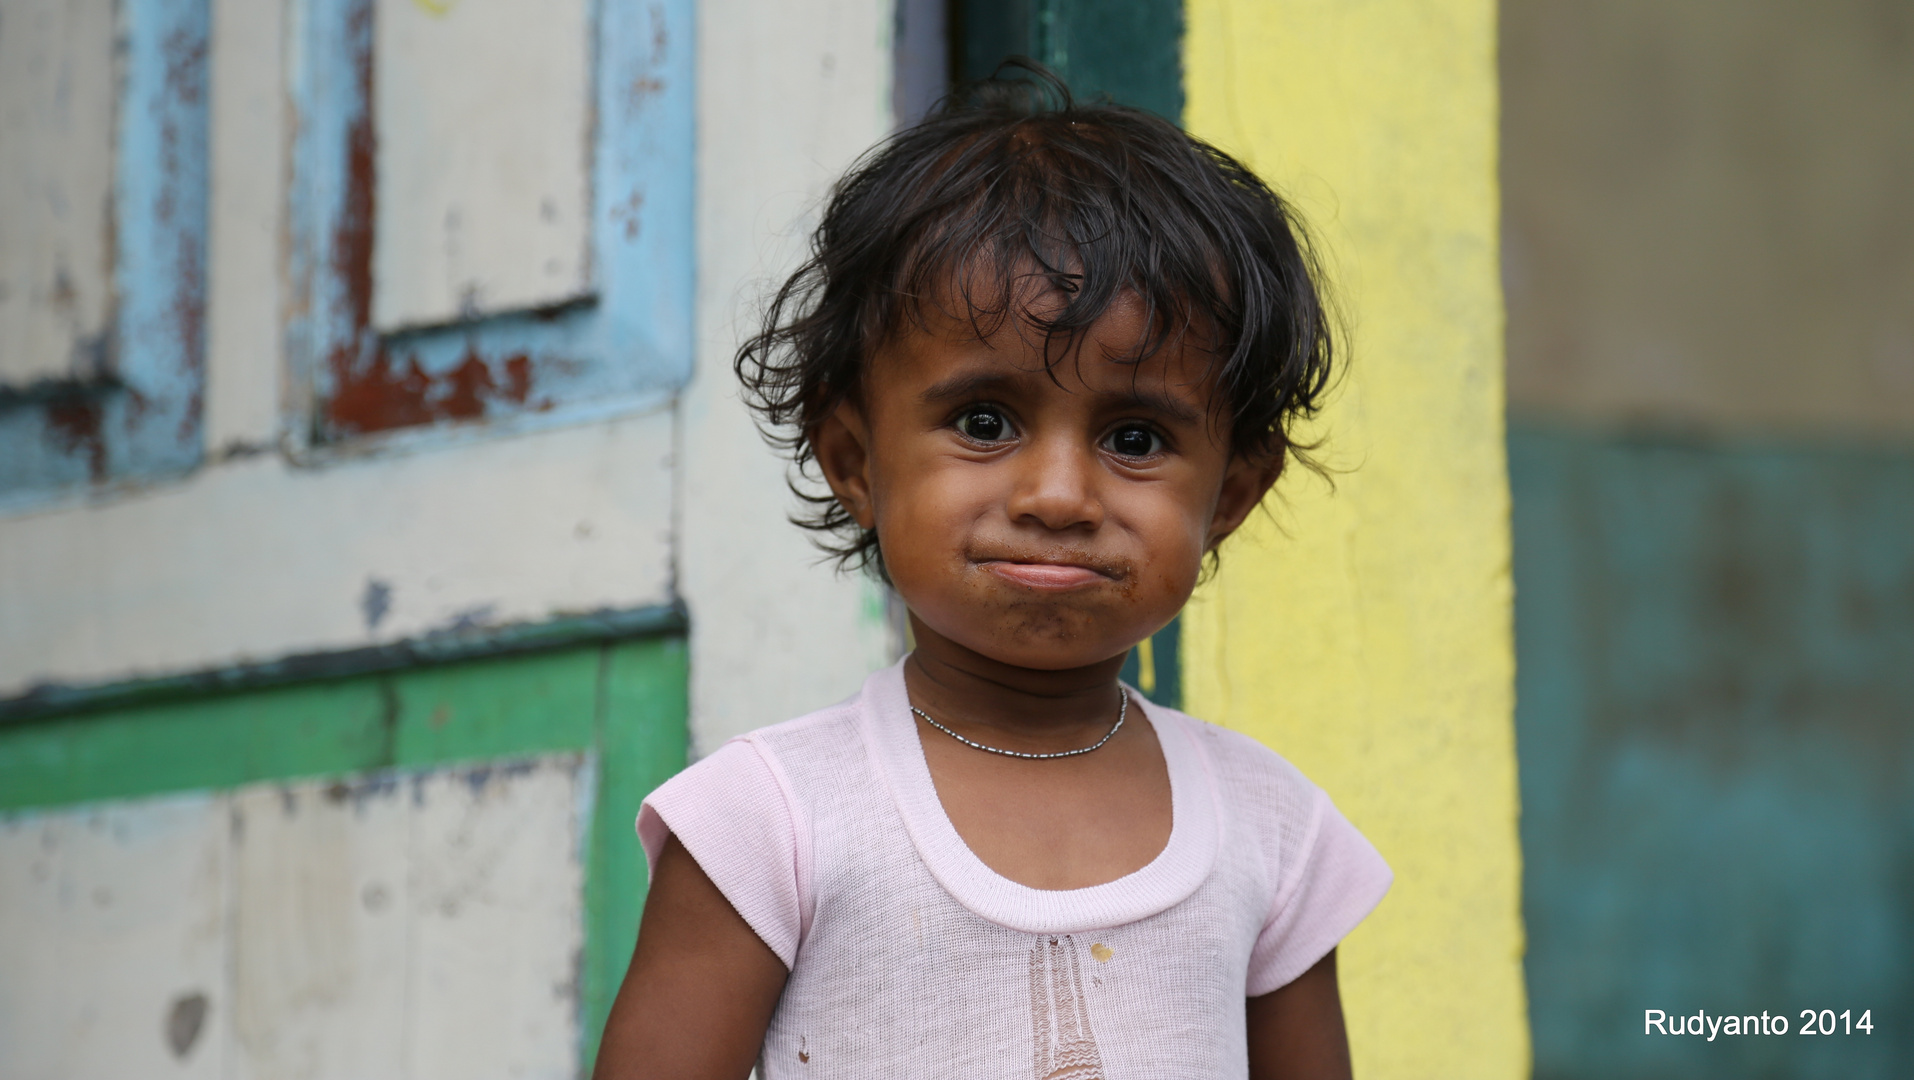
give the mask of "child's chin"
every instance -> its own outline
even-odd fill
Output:
[[[1061,632],[1055,627],[1020,627],[1008,633],[982,635],[971,648],[1002,663],[1032,670],[1063,671],[1093,666],[1123,655],[1128,649],[1108,641],[1106,633],[1084,628]]]

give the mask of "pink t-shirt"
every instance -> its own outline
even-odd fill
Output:
[[[830,708],[735,739],[653,792],[641,810],[637,828],[652,866],[672,833],[791,972],[767,1033],[758,1069],[764,1080],[791,1078],[1210,1078],[1247,1075],[1244,998],[1277,990],[1320,960],[1380,902],[1392,879],[1386,863],[1318,788],[1281,757],[1252,739],[1149,703],[1142,706],[1163,751],[1172,790],[1172,835],[1156,860],[1117,881],[1072,891],[1036,890],[996,875],[968,849],[941,808],[908,705],[900,664],[872,675],[858,695]]]

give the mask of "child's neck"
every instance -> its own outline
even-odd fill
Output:
[[[972,745],[963,745],[919,722],[916,732],[927,769],[946,817],[969,851],[996,875],[1035,890],[1083,889],[1115,881],[1144,868],[1164,852],[1173,831],[1172,788],[1157,729],[1134,703],[1121,730],[1113,730],[1120,702],[1117,678],[1122,656],[1080,668],[1051,671],[998,662],[935,634],[915,620],[918,646],[903,668],[912,703]],[[1024,755],[1094,750],[1045,761],[977,751],[976,744]]]
[[[1063,749],[1080,744],[1086,729],[1107,730],[1117,716],[1119,701],[1117,679],[1124,657],[1120,655],[1088,666],[1061,670],[1042,670],[1017,666],[983,655],[937,633],[912,616],[916,648],[905,663],[905,677],[912,703],[943,723],[975,729],[994,729],[1014,736],[1020,741],[1056,743]]]

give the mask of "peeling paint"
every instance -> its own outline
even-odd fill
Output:
[[[374,578],[368,578],[360,599],[360,606],[368,632],[374,632],[390,611],[393,587],[387,582]]]
[[[121,6],[118,58],[117,137],[113,147],[113,192],[108,224],[113,306],[105,335],[77,342],[73,378],[0,403],[0,501],[15,503],[43,498],[75,485],[184,472],[202,458],[207,149],[208,0],[127,0]]]
[[[620,226],[624,236],[628,241],[637,239],[641,225],[644,198],[642,192],[633,191],[625,198],[614,205],[610,212],[610,219],[615,225]]]
[[[533,310],[502,313],[381,335],[373,326],[378,140],[374,116],[373,0],[312,0],[302,63],[295,64],[294,99],[301,119],[293,169],[290,350],[316,392],[309,436],[316,445],[334,444],[381,433],[606,407],[622,401],[638,405],[682,385],[691,365],[693,122],[689,51],[672,46],[690,35],[689,0],[672,0],[645,8],[598,6],[591,186],[599,195],[591,225],[594,295]]]
[[[394,360],[390,351],[382,347],[375,354],[373,362],[340,377],[326,406],[330,426],[339,432],[368,433],[444,421],[474,420],[484,417],[493,402],[521,407],[530,401],[535,373],[532,359],[520,352],[490,363],[469,347],[456,367],[448,371],[428,372],[416,351],[407,355],[402,364]],[[539,404],[549,408],[549,398]]]
[[[458,612],[449,621],[442,632],[455,634],[468,631],[486,629],[496,622],[497,608],[495,604],[480,604]]]
[[[45,404],[46,433],[63,455],[85,458],[88,477],[96,482],[105,479],[107,472],[106,448],[102,431],[103,407],[97,396],[76,392]]]
[[[196,1044],[204,1027],[209,1007],[209,999],[204,992],[195,991],[180,995],[175,999],[169,1008],[165,1026],[167,1045],[176,1059],[183,1060],[189,1055]]]

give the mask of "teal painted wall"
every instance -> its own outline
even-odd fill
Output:
[[[1529,983],[1537,1078],[1901,1077],[1914,1050],[1914,656],[1914,451],[1688,442],[1515,425],[1509,439],[1514,515],[1518,700]],[[1872,1036],[1700,1038],[1641,1035],[1644,1011],[1786,1014],[1798,1026],[1802,1008],[1872,1010]]]
[[[1184,93],[1181,60],[1184,21],[1182,0],[961,0],[953,5],[951,29],[957,55],[954,67],[961,78],[986,78],[1007,55],[1026,55],[1047,65],[1069,83],[1074,93],[1086,97],[1102,94],[1180,122],[1183,113]]]
[[[682,637],[671,635],[594,643],[528,654],[414,667],[384,673],[212,695],[163,691],[154,699],[0,725],[0,811],[237,786],[258,781],[361,773],[575,750],[595,751],[599,768],[585,881],[584,1060],[588,1063],[634,944],[646,886],[646,863],[632,827],[642,798],[685,765],[687,752],[686,653]]]

